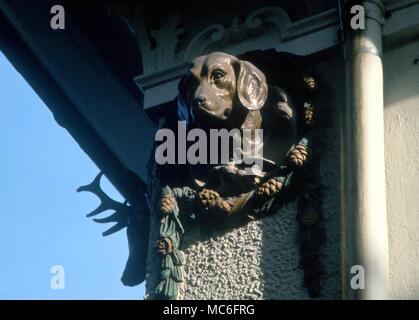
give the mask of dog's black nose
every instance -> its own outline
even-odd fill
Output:
[[[206,100],[205,97],[199,96],[200,97],[195,97],[194,99],[194,103],[199,106],[205,104]]]

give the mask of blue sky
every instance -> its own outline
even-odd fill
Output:
[[[84,216],[98,205],[98,199],[90,193],[77,193],[76,189],[81,185],[87,184],[95,177],[99,170],[68,133],[54,121],[52,114],[42,101],[14,68],[0,51],[0,111],[0,243],[0,299],[142,299],[144,295],[144,285],[131,288],[123,286],[120,281],[128,252],[125,230],[104,238],[101,233],[108,226],[97,224]],[[53,276],[50,272],[53,265],[62,265],[64,269],[65,290],[52,290],[50,283]],[[121,201],[121,197],[107,180],[102,186],[112,198]]]

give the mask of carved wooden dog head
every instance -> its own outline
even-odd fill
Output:
[[[263,129],[263,140],[252,140],[254,136],[233,134],[233,141],[237,141],[239,146],[249,145],[253,149],[240,148],[241,158],[258,159],[254,165],[244,164],[230,155],[230,160],[243,166],[240,170],[235,166],[230,171],[229,166],[224,166],[229,175],[242,175],[245,166],[251,172],[260,172],[254,176],[262,176],[266,174],[265,169],[274,170],[276,165],[281,165],[295,138],[295,122],[292,102],[286,91],[274,86],[268,86],[264,73],[251,63],[225,53],[216,52],[208,55],[199,57],[193,61],[191,67],[182,79],[179,85],[178,108],[178,120],[186,120],[188,128],[197,127],[203,129],[221,128],[232,129]],[[193,177],[205,182],[212,175],[214,164],[200,167],[194,166],[190,168]],[[250,177],[239,178],[243,180]]]
[[[264,74],[252,64],[246,61],[242,61],[233,56],[223,53],[216,52],[208,55],[199,57],[193,61],[192,66],[188,73],[182,79],[179,86],[179,94],[184,103],[187,107],[190,117],[201,126],[209,122],[214,123],[227,122],[233,113],[238,113],[241,111],[236,108],[244,107],[246,112],[248,110],[255,111],[261,109],[267,100],[268,94],[268,88]]]

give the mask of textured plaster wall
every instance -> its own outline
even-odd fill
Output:
[[[408,298],[419,300],[419,169],[419,41],[415,40],[406,45],[394,47],[386,52],[384,56],[385,142],[386,168],[387,202],[389,233],[390,267],[390,277],[393,298],[403,299]]]
[[[226,232],[220,232],[204,238],[200,234],[199,227],[188,231],[185,237],[184,251],[186,256],[185,276],[186,281],[181,292],[181,299],[309,299],[308,293],[303,284],[303,274],[299,266],[299,258],[296,216],[296,203],[289,203],[276,214]],[[338,110],[343,104],[343,96],[338,94],[342,90],[336,86],[342,84],[341,74],[336,60],[319,62],[317,68],[326,85],[324,89],[327,96],[324,107],[328,104],[333,112],[327,114],[329,122],[329,128],[325,130],[324,141],[326,146],[321,168],[325,188],[324,211],[327,239],[323,250],[325,270],[321,299],[337,299],[341,298],[340,251],[340,219],[339,188],[339,147]],[[156,284],[158,264],[153,246],[158,232],[158,222],[156,218],[152,223],[148,265],[147,292],[151,293]]]

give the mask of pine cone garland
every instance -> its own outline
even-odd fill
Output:
[[[288,159],[290,163],[296,167],[301,167],[306,161],[308,157],[308,150],[307,146],[302,144],[297,144],[290,152],[289,157]]]
[[[233,204],[229,201],[222,198],[220,196],[216,191],[208,189],[203,189],[199,194],[198,192],[198,196],[201,201],[202,205],[206,208],[217,208],[224,212],[224,213],[229,214],[233,208]]]
[[[216,206],[219,200],[220,200],[220,196],[216,191],[208,189],[203,189],[199,194],[198,192],[198,196],[201,201],[202,205],[206,207],[212,207]]]
[[[256,192],[257,196],[272,196],[282,190],[283,184],[278,178],[271,178],[260,186]]]
[[[311,105],[307,103],[306,103],[304,107],[304,119],[306,124],[308,125],[312,125],[314,121],[314,107]]]
[[[160,202],[160,210],[165,214],[169,214],[174,211],[176,202],[175,197],[172,195],[163,195]]]

